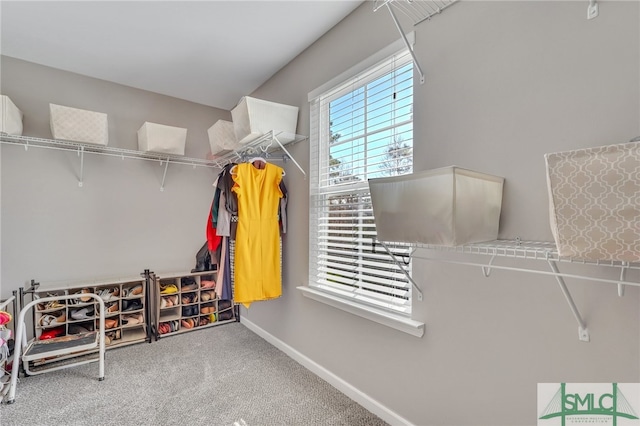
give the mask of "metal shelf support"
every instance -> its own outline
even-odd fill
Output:
[[[581,341],[590,341],[589,332],[585,323],[577,308],[569,291],[566,285],[562,276],[558,275],[559,271],[555,261],[548,260],[548,264],[550,265],[552,271],[556,274],[555,277],[572,312],[579,326],[578,334]]]
[[[420,76],[420,82],[422,85],[425,81],[425,76],[412,47],[393,10],[395,8],[413,20],[414,26],[440,13],[459,0],[375,0],[373,11],[375,12],[382,7],[386,6],[387,9],[411,55],[416,68]]]
[[[78,150],[78,155],[80,158],[80,172],[78,185],[79,187],[83,187],[83,180],[84,160],[84,148],[82,145]]]
[[[410,275],[405,269],[401,263],[397,258],[390,250],[387,246],[383,241],[379,241],[380,243],[392,259],[411,283],[414,288],[418,294],[418,300],[421,301],[423,300],[423,294],[420,288]]]

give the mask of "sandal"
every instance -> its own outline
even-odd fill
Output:
[[[64,308],[66,305],[62,304],[57,300],[53,300],[55,301],[50,301],[46,303],[44,303],[38,304],[38,309],[42,311],[43,310],[47,310]]]

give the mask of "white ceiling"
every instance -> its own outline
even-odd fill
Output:
[[[232,1],[4,1],[0,2],[1,32],[1,51],[4,55],[129,86],[228,110],[234,107],[241,97],[249,94],[362,3],[362,0]]]

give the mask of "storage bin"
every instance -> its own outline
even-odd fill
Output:
[[[187,129],[149,122],[145,122],[137,132],[139,150],[145,152],[161,153],[175,155],[184,155],[186,141]]]
[[[53,138],[63,140],[102,145],[108,145],[108,121],[107,114],[64,106],[53,104],[49,104],[50,108],[50,125]]]
[[[23,129],[23,114],[7,95],[0,95],[0,133],[5,133],[11,135],[22,135]]]
[[[554,153],[545,154],[551,230],[560,256],[591,260],[640,262],[640,142],[626,143]]]
[[[242,145],[238,143],[235,134],[233,123],[225,120],[218,120],[215,124],[208,129],[208,136],[212,154],[235,150],[241,148]]]
[[[499,226],[504,178],[481,173],[454,166],[450,166],[396,177],[369,179],[369,184],[378,239],[385,241],[401,242],[448,246],[454,246],[497,239]]]
[[[296,131],[298,112],[299,108],[295,106],[291,106],[245,96],[240,101],[231,111],[236,138],[240,144],[246,144],[272,130],[275,134],[281,133],[278,137],[279,141],[284,144],[294,140]]]

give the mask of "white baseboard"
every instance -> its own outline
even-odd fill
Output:
[[[242,316],[239,321],[249,329],[286,354],[307,369],[333,386],[341,392],[353,400],[391,425],[411,425],[411,423],[396,413],[392,411],[355,387],[282,341],[264,330],[249,320]]]

